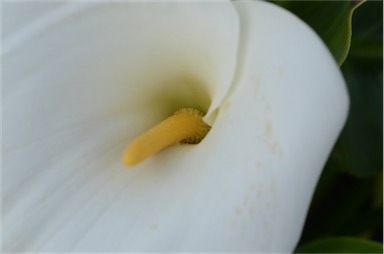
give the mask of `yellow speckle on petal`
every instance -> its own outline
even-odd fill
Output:
[[[132,166],[143,161],[150,156],[169,146],[180,142],[184,143],[195,144],[199,143],[206,135],[210,129],[210,126],[203,121],[203,114],[198,110],[191,108],[182,108],[169,117],[147,131],[138,137],[130,143],[124,152],[123,157],[123,163],[128,166]]]

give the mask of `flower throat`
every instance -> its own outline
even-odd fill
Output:
[[[204,138],[209,131],[211,127],[203,121],[203,113],[193,108],[181,108],[172,115],[147,131],[138,137],[129,144],[123,154],[123,163],[128,166],[136,165],[152,155],[169,146],[178,143],[197,144]]]

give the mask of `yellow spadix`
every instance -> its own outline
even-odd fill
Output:
[[[150,156],[171,145],[181,143],[197,144],[204,138],[210,129],[210,126],[203,121],[203,114],[198,110],[191,108],[182,108],[169,117],[147,131],[138,137],[130,143],[124,152],[123,159],[124,165],[131,166],[141,162]]]

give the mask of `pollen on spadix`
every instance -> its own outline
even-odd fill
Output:
[[[143,161],[150,156],[171,145],[179,143],[197,144],[204,138],[210,129],[210,126],[203,121],[203,114],[198,110],[191,108],[182,108],[169,117],[147,131],[138,137],[129,144],[123,154],[123,161],[125,165],[132,166]]]

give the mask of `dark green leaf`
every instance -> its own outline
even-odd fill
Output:
[[[295,253],[383,253],[383,244],[372,241],[354,238],[340,237],[336,238],[330,238],[317,240],[301,246],[296,249]]]
[[[369,1],[356,11],[353,24],[353,36],[350,54],[342,69],[347,82],[351,101],[350,112],[346,125],[332,156],[335,161],[339,165],[339,169],[357,176],[368,176],[383,172],[383,166],[383,62],[382,58],[383,54],[383,9],[382,2],[371,2]],[[376,45],[373,50],[372,45]]]
[[[351,25],[352,15],[355,9],[365,1],[363,0],[358,1],[354,0],[347,1],[271,1],[287,9],[298,16],[315,30],[327,45],[337,62],[341,65],[347,57],[349,51],[351,38]]]
[[[351,103],[349,116],[345,127],[335,149],[334,158],[340,166],[339,169],[358,176],[369,176],[383,171],[382,164],[383,148],[382,144],[383,138],[383,109],[382,105],[383,101],[383,96],[382,73],[372,73],[371,71],[351,65],[348,63],[343,66],[343,71],[346,77],[349,89]]]
[[[377,190],[381,187],[380,175],[368,178],[357,178],[345,173],[339,172],[333,168],[334,164],[330,159],[321,177],[312,202],[300,243],[302,244],[319,238],[341,236],[361,237],[378,240],[382,239],[383,212],[381,203],[378,202]]]
[[[353,42],[351,45],[351,50],[350,55],[353,57],[354,61],[358,60],[362,60],[364,61],[370,59],[371,61],[376,60],[376,64],[382,71],[382,61],[383,53],[382,55],[383,43],[383,1],[369,1],[359,8],[354,14],[352,26],[353,28]]]

